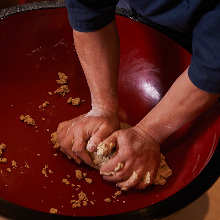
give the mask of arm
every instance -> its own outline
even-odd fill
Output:
[[[208,93],[194,86],[190,80],[188,76],[188,68],[174,83],[166,94],[163,98],[154,109],[145,116],[136,126],[138,129],[142,130],[147,133],[154,138],[157,142],[161,143],[172,134],[188,122],[194,119],[209,107],[212,103],[218,99],[219,95],[217,94]]]
[[[118,85],[118,77],[120,54],[119,38],[115,21],[114,21],[98,31],[85,33],[81,32],[73,31],[74,41],[77,53],[85,74],[87,79],[88,84],[91,92],[92,102],[92,108],[100,108],[111,112],[117,115],[118,107],[118,97],[117,93]]]
[[[137,125],[132,128],[116,132],[104,141],[105,144],[116,143],[118,144],[118,152],[110,161],[101,167],[101,173],[111,173],[119,163],[123,163],[124,167],[113,176],[103,175],[105,180],[118,182],[117,186],[123,189],[127,189],[133,187],[142,189],[153,183],[154,179],[156,175],[159,162],[159,147],[162,142],[181,127],[196,117],[208,108],[220,95],[208,93],[199,89],[193,85],[188,76],[188,68],[174,83],[164,97]],[[150,180],[147,182],[143,180],[144,175],[148,172],[150,173]],[[134,171],[137,173],[136,178],[134,178]]]
[[[87,144],[87,151],[94,151],[100,142],[102,141],[119,128],[118,113],[118,97],[117,93],[118,81],[119,61],[120,57],[119,52],[119,40],[115,20],[105,27],[97,31],[91,32],[80,32],[73,30],[74,41],[76,50],[87,80],[90,89],[92,101],[92,110],[86,114],[62,123],[58,127],[58,140],[63,151],[77,162],[80,163],[81,159],[91,165],[92,162],[90,157],[85,149]]]

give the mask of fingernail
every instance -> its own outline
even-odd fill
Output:
[[[89,152],[93,152],[96,148],[96,145],[91,143],[88,143],[88,146],[87,144],[86,148]]]

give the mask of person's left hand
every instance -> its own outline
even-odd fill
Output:
[[[145,188],[153,183],[157,173],[160,160],[160,144],[157,142],[143,130],[137,126],[115,132],[109,137],[103,141],[104,144],[109,145],[112,143],[116,145],[117,149],[117,153],[105,164],[101,167],[100,172],[105,180],[117,182],[117,187],[120,187],[122,190],[126,190],[130,188],[134,188],[141,189]]]

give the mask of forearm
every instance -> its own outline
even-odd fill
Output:
[[[81,32],[73,31],[74,42],[78,56],[87,79],[91,94],[93,107],[103,108],[114,112],[118,112],[118,98],[117,94],[118,86],[118,76],[120,55],[120,51],[119,38],[115,21],[112,22],[112,23],[102,29],[98,30],[99,31],[85,33]]]
[[[218,94],[211,94],[206,92],[199,89],[193,85],[188,77],[188,68],[174,83],[166,94],[163,98],[143,119],[136,125],[145,131],[158,142],[161,143],[172,134],[188,122],[192,120],[199,115],[209,107],[219,96]]]

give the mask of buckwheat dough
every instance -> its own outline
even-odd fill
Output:
[[[50,211],[51,214],[57,214],[58,212],[58,210],[54,208],[51,208]]]
[[[64,96],[65,96],[65,94],[70,92],[70,88],[69,90],[67,83],[68,83],[68,77],[63,73],[59,72],[58,74],[59,78],[59,80],[56,80],[57,84],[60,85],[62,85],[55,91],[54,92],[55,95],[56,93],[61,95]]]
[[[62,85],[63,85],[67,84],[68,80],[68,75],[67,77],[64,73],[58,72],[59,80],[56,80],[57,84]]]
[[[39,108],[44,108],[48,106],[50,104],[49,101],[45,101],[44,103],[39,106]]]
[[[29,125],[31,125],[35,126],[36,124],[34,119],[30,117],[32,116],[28,115],[21,115],[20,118],[21,121],[23,121]]]
[[[2,143],[0,146],[0,162],[5,163],[7,163],[7,158],[2,158],[3,151],[6,149],[6,145]]]
[[[110,160],[114,155],[116,153],[114,144],[110,144],[110,146],[108,146],[102,143],[100,143],[97,148],[97,151],[93,152],[88,152],[90,155],[92,159],[94,168],[99,170],[102,165]],[[161,159],[157,174],[157,175],[154,181],[154,185],[163,185],[165,184],[167,179],[172,175],[172,171],[167,164],[165,160],[165,156],[161,153]],[[60,149],[62,151],[57,140],[57,133],[55,132],[51,134],[51,140],[54,145],[55,150],[56,149]],[[113,172],[109,173],[104,173],[104,175],[114,175],[118,170],[122,169],[124,165],[123,163],[119,163],[118,165]],[[150,173],[148,172],[144,175],[143,179],[146,184],[150,182]],[[79,170],[75,170],[77,179],[79,179],[83,178],[82,176],[82,172]],[[125,123],[120,123],[120,127],[121,129],[125,129],[131,127],[131,126]],[[135,179],[136,177],[136,173],[133,173],[134,177]]]
[[[72,206],[72,208],[77,208],[83,206],[81,205],[86,206],[88,205],[88,201],[89,201],[85,193],[81,191],[78,195],[78,200],[71,200],[71,203],[73,203]]]
[[[75,98],[70,97],[67,101],[67,103],[74,105],[72,106],[76,106],[80,105],[81,101],[79,97]]]
[[[68,85],[61,85],[58,89],[54,91],[54,94],[59,94],[63,96],[67,95],[65,94],[68,93],[70,92],[70,88],[69,90]]]

